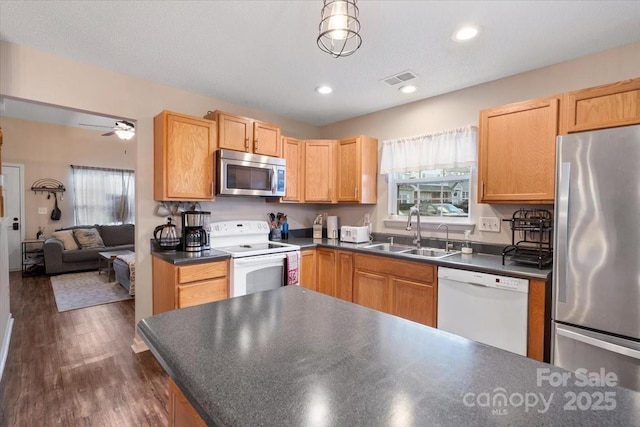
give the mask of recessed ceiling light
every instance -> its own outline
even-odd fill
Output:
[[[413,85],[407,85],[400,87],[398,90],[403,93],[407,94],[415,92],[417,90],[417,86]]]
[[[455,31],[452,35],[452,39],[455,41],[466,41],[470,40],[474,38],[478,35],[481,30],[481,27],[472,25],[468,25],[463,27],[462,27]]]
[[[324,85],[316,87],[315,91],[321,94],[329,94],[332,92],[332,88],[328,86]]]

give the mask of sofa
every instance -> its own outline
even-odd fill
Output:
[[[46,273],[50,275],[95,269],[97,270],[99,262],[98,252],[126,250],[134,251],[134,238],[135,232],[133,224],[124,224],[122,225],[89,225],[64,228],[55,231],[52,236],[46,239],[43,246],[45,269]]]

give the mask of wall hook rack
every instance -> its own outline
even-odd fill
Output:
[[[31,190],[37,194],[40,192],[44,192],[48,193],[48,198],[53,193],[64,193],[66,190],[64,186],[61,182],[54,179],[45,178],[35,181],[31,187]]]

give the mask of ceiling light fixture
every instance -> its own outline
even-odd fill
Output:
[[[360,34],[360,24],[358,20],[359,9],[356,5],[357,0],[324,0],[324,4],[321,14],[321,21],[319,25],[319,35],[317,39],[317,43],[319,48],[336,58],[353,54],[362,45],[362,40]]]
[[[326,85],[321,85],[323,86],[319,86],[314,90],[319,93],[324,95],[329,94],[332,92],[332,88],[331,87]]]
[[[128,140],[132,139],[135,134],[135,132],[130,130],[126,130],[122,129],[124,130],[115,130],[115,134],[122,140]]]
[[[415,92],[417,90],[417,86],[413,85],[404,85],[406,86],[401,86],[398,90],[403,93],[407,94]]]
[[[462,27],[457,30],[452,34],[452,38],[454,41],[458,41],[462,42],[470,40],[474,38],[480,33],[481,27],[470,25]]]

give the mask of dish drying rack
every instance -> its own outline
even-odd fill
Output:
[[[502,220],[510,223],[510,227],[512,231],[512,244],[505,247],[502,254],[502,264],[505,265],[505,258],[509,257],[512,261],[525,264],[535,265],[540,269],[552,263],[553,257],[552,241],[553,237],[553,224],[552,215],[549,211],[540,209],[521,209],[513,213],[512,218]]]

